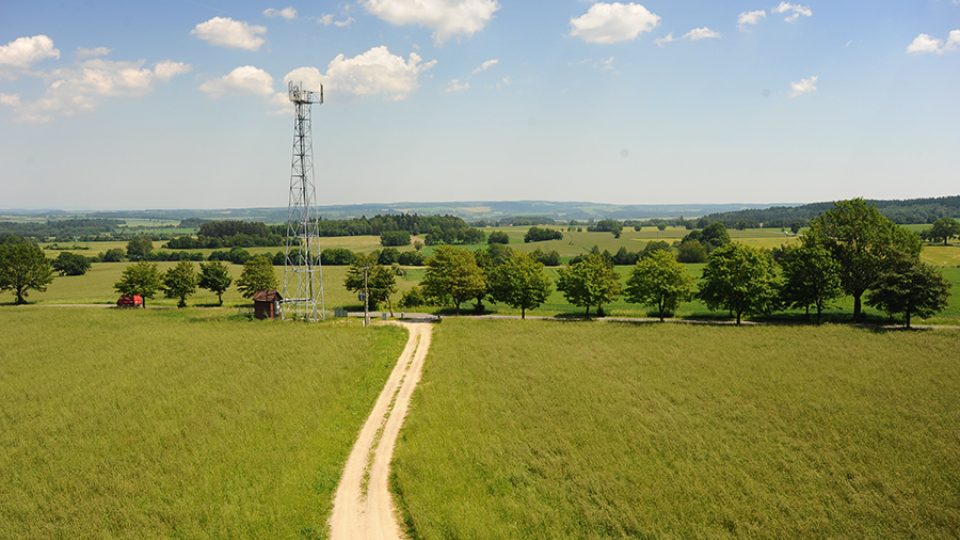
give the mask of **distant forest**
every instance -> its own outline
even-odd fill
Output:
[[[731,228],[754,228],[758,227],[781,228],[789,228],[794,225],[805,225],[812,218],[833,207],[833,202],[824,202],[792,207],[773,207],[765,209],[749,209],[705,215],[698,221],[706,223],[719,222]],[[960,196],[899,200],[868,200],[867,202],[876,206],[882,214],[898,224],[929,224],[942,217],[960,217]]]

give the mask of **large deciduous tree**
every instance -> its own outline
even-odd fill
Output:
[[[143,307],[146,308],[146,300],[154,297],[162,285],[162,276],[157,264],[145,261],[141,261],[134,264],[127,266],[122,273],[120,281],[115,284],[115,290],[125,296],[140,295],[143,300]]]
[[[52,268],[62,276],[77,276],[84,275],[91,266],[90,260],[85,256],[65,251],[60,253],[56,259],[52,263]]]
[[[945,217],[936,220],[928,231],[925,231],[925,236],[932,241],[942,241],[945,246],[948,245],[949,239],[956,236],[960,236],[960,222],[955,219]]]
[[[164,273],[162,287],[164,293],[167,298],[178,298],[178,308],[182,308],[186,307],[186,298],[195,292],[198,282],[198,276],[193,264],[188,261],[181,261],[175,266],[169,269]]]
[[[0,239],[0,291],[8,290],[14,292],[16,305],[26,304],[26,298],[30,290],[41,292],[45,291],[48,284],[52,282],[53,276],[50,263],[41,249],[36,243],[17,237],[12,237],[5,239]]]
[[[776,263],[768,251],[743,245],[738,243],[732,243],[716,249],[710,254],[702,275],[699,295],[710,310],[723,309],[735,314],[736,324],[740,326],[743,315],[762,314],[768,313],[777,307],[779,284]]]
[[[525,312],[530,309],[535,309],[545,302],[551,292],[551,283],[549,277],[545,273],[543,264],[533,259],[529,254],[519,253],[511,253],[506,260],[489,271],[489,276],[491,295],[496,301],[505,303],[511,307],[521,309],[521,318],[525,320]]]
[[[222,295],[229,288],[232,283],[232,278],[226,265],[219,261],[213,261],[205,264],[201,264],[201,268],[198,285],[202,288],[209,290],[217,294],[219,306],[223,304]]]
[[[885,267],[867,295],[867,303],[892,315],[903,313],[906,327],[910,329],[912,316],[928,317],[946,308],[949,298],[950,283],[945,280],[937,268],[919,261],[910,259],[902,259],[893,262]]]
[[[835,203],[834,207],[813,219],[803,237],[804,245],[821,247],[828,250],[841,267],[841,283],[845,292],[854,298],[854,320],[862,320],[862,296],[876,282],[885,263],[894,259],[917,259],[922,246],[918,235],[898,226],[879,212],[876,207],[859,198]]]
[[[588,318],[591,306],[596,306],[598,313],[602,310],[602,305],[612,302],[621,295],[621,283],[612,263],[600,253],[594,252],[581,258],[577,263],[559,270],[559,276],[557,288],[572,305],[585,308],[585,314]]]
[[[783,270],[784,282],[781,291],[781,298],[786,306],[806,309],[809,316],[810,305],[815,307],[817,325],[821,322],[822,312],[829,302],[843,295],[840,275],[841,269],[839,264],[825,248],[814,246],[792,246],[783,249],[780,255],[779,261]]]
[[[258,255],[246,261],[243,268],[241,275],[237,282],[237,288],[245,298],[252,298],[256,292],[264,290],[275,290],[278,286],[271,259],[264,255]]]
[[[153,247],[152,239],[145,235],[139,235],[128,241],[126,252],[128,258],[133,261],[137,261],[145,259],[150,252],[152,251]]]
[[[626,284],[626,301],[655,308],[661,322],[665,320],[666,315],[675,311],[681,302],[687,301],[692,298],[695,282],[682,265],[678,263],[670,251],[659,250],[651,252],[637,263]]]
[[[375,308],[381,304],[386,304],[392,313],[391,297],[397,290],[396,278],[398,269],[378,264],[377,253],[365,255],[358,255],[352,265],[348,268],[344,283],[346,289],[357,294],[369,292],[368,300],[370,308]],[[366,280],[363,278],[366,273]]]
[[[424,278],[421,284],[424,294],[427,298],[440,304],[453,304],[458,315],[462,303],[486,291],[486,284],[483,272],[478,265],[474,254],[467,250],[450,246],[439,246],[427,261],[427,267]]]

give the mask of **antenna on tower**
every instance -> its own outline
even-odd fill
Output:
[[[324,303],[319,238],[319,217],[316,206],[316,189],[314,181],[311,111],[311,104],[323,104],[323,89],[321,84],[319,92],[304,89],[302,82],[292,82],[288,82],[288,95],[295,108],[295,119],[289,195],[281,317],[314,321],[324,318]]]

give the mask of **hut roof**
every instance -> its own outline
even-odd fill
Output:
[[[258,302],[273,302],[278,300],[282,300],[282,297],[277,290],[262,290],[256,292],[253,297],[253,301]]]

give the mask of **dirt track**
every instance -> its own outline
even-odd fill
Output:
[[[409,331],[409,339],[397,363],[360,432],[348,459],[335,495],[330,524],[331,539],[397,539],[403,537],[388,486],[389,468],[395,443],[410,402],[414,389],[420,378],[424,361],[430,344],[432,328],[430,323],[399,323]]]

